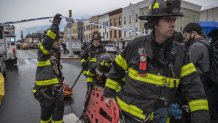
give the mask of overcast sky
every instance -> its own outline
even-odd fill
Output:
[[[112,10],[125,7],[131,3],[136,3],[143,0],[0,0],[0,23],[10,21],[15,21],[25,19],[35,18],[42,17],[53,16],[57,13],[59,13],[63,15],[64,16],[68,16],[68,10],[70,9],[72,10],[72,14],[74,18],[83,18],[99,14],[103,14]],[[32,27],[44,25],[48,25],[50,23],[47,19],[42,21],[38,21],[19,24],[16,24],[16,32],[20,31],[22,28],[24,31],[24,33],[28,32],[28,29]],[[211,5],[218,4],[218,0],[186,0],[186,1],[201,5],[202,6],[206,6]]]

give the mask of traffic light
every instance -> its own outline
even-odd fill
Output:
[[[69,17],[72,17],[72,10],[69,10]]]

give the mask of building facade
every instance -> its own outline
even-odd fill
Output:
[[[91,38],[91,30],[89,21],[91,21],[89,19],[82,22],[84,22],[84,28],[83,26],[84,32],[83,41],[89,42]]]
[[[73,23],[72,28],[72,35],[74,39],[78,39],[82,41],[83,41],[84,29],[83,30],[84,24],[83,22],[75,22],[77,23]]]
[[[122,24],[122,8],[118,8],[120,9],[117,9],[113,11],[109,12],[109,26],[110,24],[109,33],[109,39],[110,41],[116,43],[114,44],[118,44],[122,39],[121,40],[122,36],[122,30],[121,32]]]
[[[99,18],[99,25],[100,23],[99,27],[99,31],[101,34],[102,40],[104,40],[108,41],[109,40],[110,32],[108,27],[109,25],[109,14],[102,14],[104,15],[100,15]]]
[[[203,8],[202,9],[200,13],[200,21],[213,21],[218,22],[218,5],[213,5],[211,6],[207,6]]]

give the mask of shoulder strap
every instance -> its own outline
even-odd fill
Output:
[[[201,40],[198,40],[200,41],[196,41],[198,42],[205,45],[207,48],[209,53],[210,59],[212,57],[212,51],[209,44],[208,45],[205,41]],[[212,60],[210,60],[210,61],[211,61]]]

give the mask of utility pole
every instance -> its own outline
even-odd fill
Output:
[[[73,56],[72,45],[72,27],[73,19],[71,18],[72,16],[72,10],[69,10],[69,17],[68,22],[69,34],[70,32],[69,37],[69,56]]]

